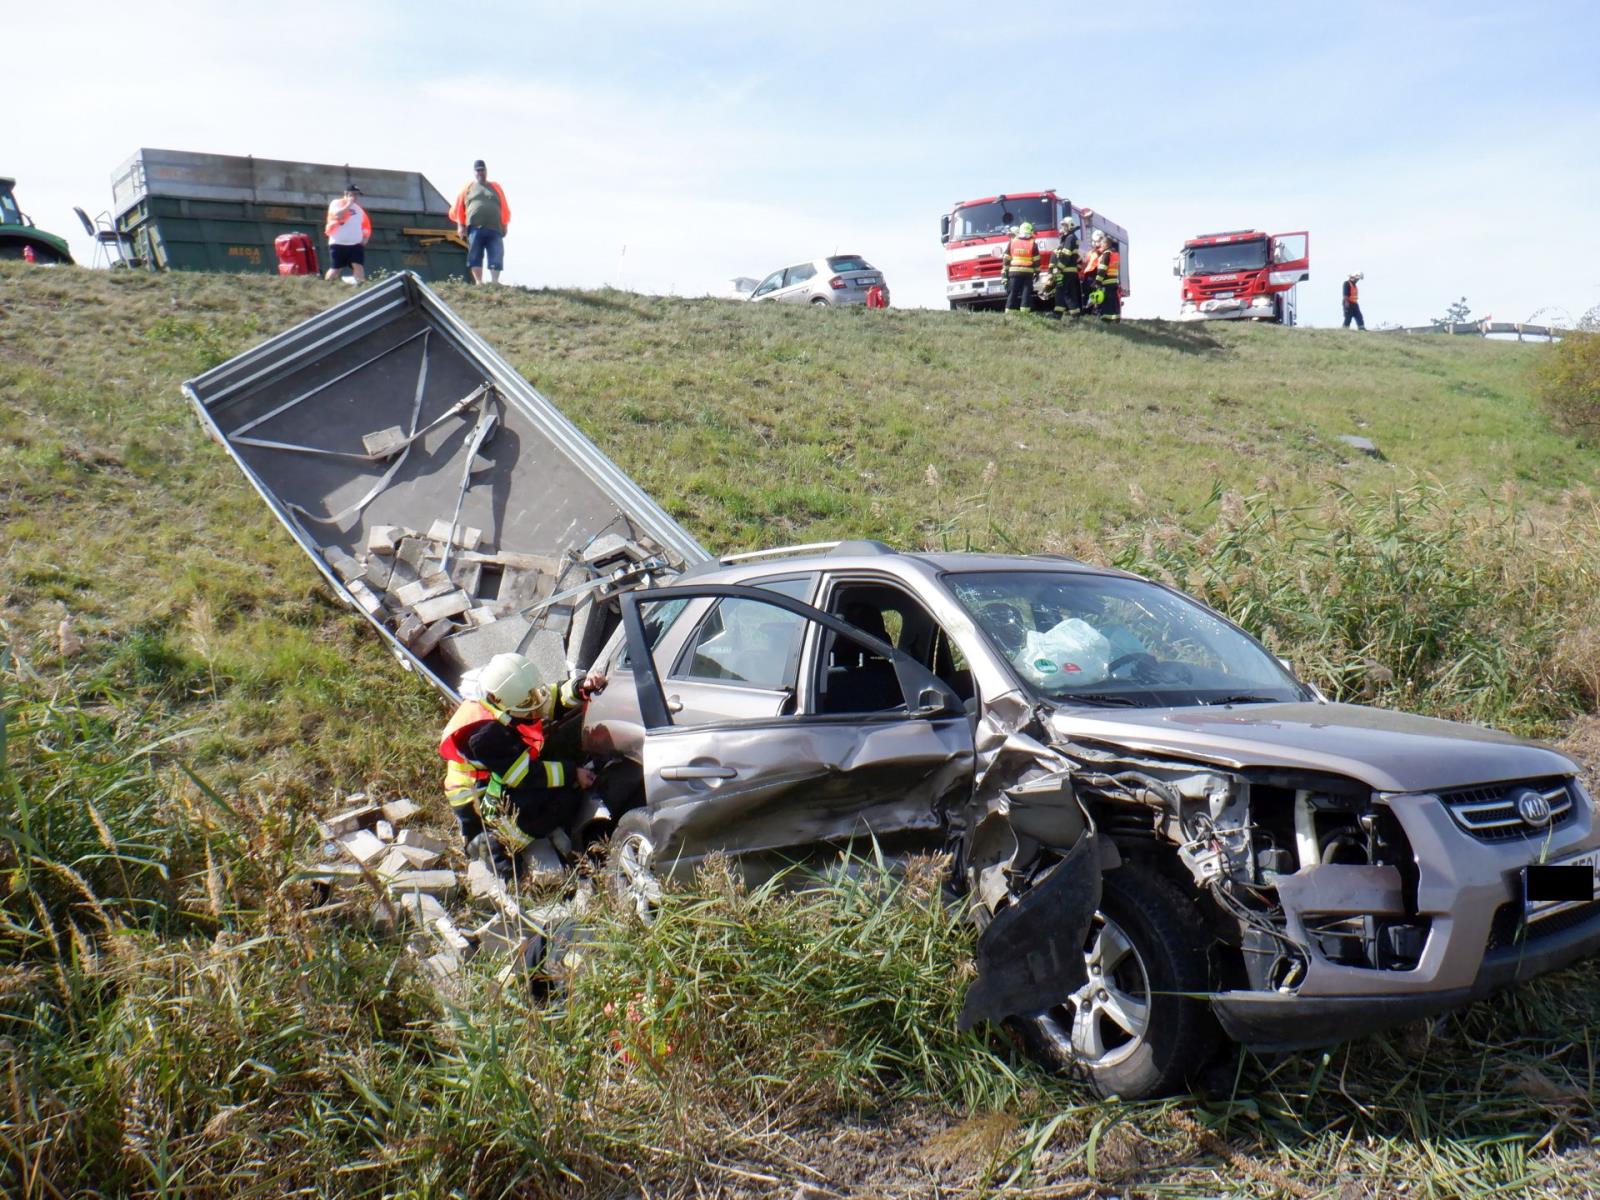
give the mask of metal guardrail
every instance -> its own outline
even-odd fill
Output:
[[[1526,337],[1548,340],[1559,340],[1567,330],[1556,327],[1515,322],[1500,322],[1486,320],[1477,322],[1435,323],[1423,326],[1405,327],[1382,331],[1397,333],[1433,333],[1458,335],[1486,336],[1511,334],[1520,342]]]

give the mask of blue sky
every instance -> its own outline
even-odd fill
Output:
[[[508,245],[508,282],[702,293],[819,253],[858,251],[886,270],[897,304],[944,305],[938,218],[956,199],[1054,186],[1129,228],[1130,316],[1173,316],[1178,303],[1169,263],[1185,236],[1221,227],[1312,231],[1312,281],[1302,287],[1302,320],[1337,324],[1339,280],[1360,269],[1368,323],[1421,323],[1464,294],[1477,314],[1522,321],[1543,308],[1575,320],[1600,300],[1600,7],[1576,3],[1304,4],[1278,16],[1272,7],[1143,3],[1108,6],[1033,4],[1025,21],[983,4],[739,3],[441,4],[282,0],[270,6],[153,2],[137,6],[148,57],[88,33],[96,18],[127,28],[127,5],[32,6],[8,18],[34,52],[7,56],[9,90],[36,118],[8,132],[1,172],[18,177],[21,202],[42,226],[72,232],[71,204],[108,208],[110,172],[139,145],[420,170],[451,195],[481,154],[508,191],[515,213]]]

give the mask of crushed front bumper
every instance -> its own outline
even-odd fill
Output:
[[[1600,952],[1600,901],[1559,921],[1561,927],[1545,932],[1536,923],[1522,942],[1488,951],[1471,986],[1418,994],[1312,996],[1246,991],[1223,992],[1213,998],[1213,1010],[1227,1035],[1258,1052],[1294,1050],[1333,1044],[1455,1009],[1511,986],[1550,972]]]

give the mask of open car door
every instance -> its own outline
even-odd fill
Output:
[[[714,851],[740,858],[748,871],[837,853],[853,843],[865,853],[873,839],[885,853],[942,848],[947,811],[970,796],[974,772],[973,725],[960,699],[948,686],[904,653],[827,613],[769,589],[711,584],[630,592],[621,596],[622,615],[643,727],[643,775],[655,869],[665,874],[690,868]],[[658,602],[709,597],[740,603],[771,618],[743,620],[751,640],[779,627],[785,640],[798,636],[803,651],[795,668],[795,705],[781,714],[684,726],[675,723],[646,642],[640,607]],[[825,644],[850,646],[865,689],[876,693],[870,711],[817,713],[806,663],[815,664]]]
[[[1287,286],[1309,279],[1309,234],[1306,230],[1272,235],[1270,240],[1271,264],[1270,283],[1275,287]]]

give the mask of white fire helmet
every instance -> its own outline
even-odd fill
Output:
[[[502,653],[494,656],[479,674],[479,681],[487,699],[512,715],[527,715],[534,706],[535,693],[547,683],[538,668],[526,656],[516,653]]]

